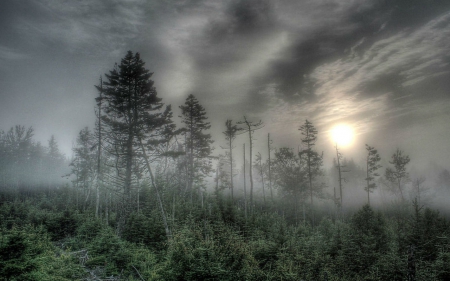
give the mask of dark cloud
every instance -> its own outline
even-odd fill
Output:
[[[311,97],[305,89],[308,74],[321,64],[335,60],[353,51],[356,55],[364,52],[377,41],[406,29],[411,31],[444,12],[450,10],[450,2],[446,1],[375,1],[370,5],[363,6],[357,5],[351,6],[348,10],[335,14],[337,24],[331,20],[329,24],[318,26],[309,30],[307,34],[299,37],[280,60],[273,61],[268,71],[258,82],[274,83],[278,84],[278,93],[283,97],[288,99],[296,94],[304,95],[306,99]],[[377,92],[391,90],[400,90],[399,83],[400,74],[385,75],[385,79],[381,78],[367,83],[364,90]],[[327,10],[335,10],[337,6],[336,2],[326,2],[318,5],[315,9],[322,9],[325,16]],[[262,87],[256,84],[255,88]]]

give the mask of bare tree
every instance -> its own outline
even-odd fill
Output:
[[[241,121],[236,124],[244,125],[243,126],[242,130],[243,129],[244,133],[247,132],[249,133],[249,146],[250,144],[249,151],[250,149],[249,153],[250,159],[249,157],[250,165],[249,173],[250,179],[250,209],[252,209],[253,205],[253,180],[251,162],[252,164],[252,156],[253,140],[253,135],[254,131],[261,129],[264,126],[261,120],[258,122],[251,122],[247,120],[246,116],[244,116],[244,121]]]
[[[271,145],[272,141],[270,139],[270,133],[268,133],[268,176],[269,186],[272,202],[273,200],[272,182],[271,167]]]

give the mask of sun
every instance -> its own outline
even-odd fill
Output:
[[[335,126],[331,131],[331,135],[333,140],[337,145],[342,146],[348,146],[352,144],[353,140],[353,131],[351,127],[347,125],[342,124]]]

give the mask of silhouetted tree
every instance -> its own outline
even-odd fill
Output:
[[[231,198],[233,199],[234,195],[233,174],[233,156],[232,152],[233,148],[233,142],[236,137],[238,132],[242,130],[236,125],[233,125],[231,119],[227,119],[225,124],[226,126],[226,130],[222,133],[225,135],[225,139],[228,141],[228,145],[229,151],[228,155],[230,159],[230,180]]]
[[[299,128],[303,137],[301,141],[304,147],[300,152],[300,157],[306,159],[306,164],[307,174],[309,186],[310,196],[310,200],[312,215],[313,225],[314,223],[313,198],[313,191],[314,189],[313,184],[313,179],[320,174],[320,170],[323,163],[322,155],[312,149],[316,145],[318,131],[313,125],[312,123],[305,119],[305,123],[301,126]]]
[[[134,144],[138,130],[138,123],[143,121],[141,116],[145,109],[159,110],[162,106],[153,86],[153,81],[149,78],[153,75],[148,70],[144,68],[144,63],[141,59],[139,53],[133,54],[130,50],[121,61],[120,65],[116,65],[106,76],[107,80],[102,85],[103,98],[105,102],[105,114],[103,118],[104,123],[110,132],[108,141],[120,149],[116,154],[116,156],[125,168],[125,176],[123,188],[127,198],[129,198],[131,189],[132,179],[132,166],[135,155]]]
[[[381,159],[376,149],[366,144],[367,155],[366,166],[367,175],[366,179],[367,185],[365,188],[366,192],[367,190],[368,198],[368,204],[370,207],[370,194],[376,187],[376,183],[372,181],[374,181],[375,177],[379,176],[380,175],[376,172],[379,168],[383,167],[382,166],[378,164]]]
[[[100,81],[98,86],[95,86],[99,92],[99,96],[95,99],[97,104],[97,113],[96,111],[97,117],[96,125],[97,149],[97,173],[96,194],[96,198],[95,217],[99,217],[100,197],[100,190],[103,183],[102,159],[103,139],[102,117],[103,97],[103,80],[100,76]],[[106,213],[108,213],[108,204],[106,204]]]
[[[273,202],[273,198],[272,181],[271,164],[271,145],[272,141],[270,138],[270,133],[268,133],[268,158],[267,162],[268,168],[268,175],[269,187],[271,195],[271,199]]]
[[[337,144],[335,145],[336,155],[336,164],[335,166],[338,172],[338,182],[340,195],[339,200],[339,207],[342,208],[343,204],[343,183],[344,179],[342,175],[344,166],[341,162],[342,162],[343,158],[342,154],[339,150]]]
[[[124,168],[123,187],[126,198],[130,199],[130,193],[132,185],[132,172],[135,159],[139,154],[135,151],[139,145],[138,137],[142,140],[144,144],[152,139],[151,132],[162,129],[167,123],[171,123],[170,116],[170,106],[163,111],[163,104],[158,96],[154,85],[154,81],[150,79],[153,73],[146,69],[144,61],[141,58],[139,53],[133,54],[130,50],[121,61],[120,65],[116,65],[106,76],[107,80],[102,83],[101,93],[103,94],[101,99],[96,101],[104,103],[104,115],[102,115],[102,124],[108,131],[107,139],[110,145],[109,152],[115,155],[118,159],[118,167]]]
[[[258,172],[260,176],[260,180],[262,185],[263,196],[264,204],[266,200],[265,191],[265,181],[264,176],[266,173],[266,169],[267,167],[264,163],[263,165],[261,153],[258,152],[258,154],[256,154],[256,158],[254,164],[254,166]]]
[[[53,187],[57,185],[61,182],[61,178],[67,173],[65,167],[67,167],[67,163],[64,155],[60,152],[58,144],[54,136],[52,135],[48,142],[47,153],[46,155],[48,172],[47,173],[50,177],[50,185]]]
[[[188,160],[188,188],[192,193],[195,184],[198,189],[200,200],[202,197],[201,185],[205,176],[212,172],[212,165],[210,157],[212,150],[211,146],[213,142],[210,134],[205,133],[205,131],[210,129],[210,124],[207,120],[206,112],[204,108],[195,97],[191,93],[186,100],[184,105],[180,106],[182,113],[180,117],[184,126],[184,134],[186,138],[186,153]]]
[[[75,175],[74,184],[76,188],[82,188],[84,196],[83,208],[85,208],[90,195],[93,184],[97,175],[96,170],[96,160],[95,141],[94,136],[90,130],[86,127],[80,131],[78,136],[76,140],[76,145],[73,149],[74,154],[74,158],[69,165],[73,168],[72,169],[71,173]]]
[[[385,174],[385,178],[396,187],[397,191],[400,193],[402,200],[405,200],[403,192],[404,183],[409,179],[409,175],[406,171],[406,166],[410,161],[409,156],[403,154],[402,150],[397,149],[395,153],[392,156],[392,160],[388,162],[395,166],[392,168],[390,167],[386,168]]]
[[[106,75],[107,81],[103,82],[102,93],[102,100],[104,107],[102,118],[102,125],[108,131],[103,140],[108,141],[108,151],[116,157],[115,167],[117,171],[117,178],[115,182],[122,183],[126,202],[125,208],[119,217],[125,224],[130,210],[132,181],[133,171],[141,170],[134,167],[139,163],[138,159],[144,161],[153,186],[157,194],[158,203],[166,230],[166,234],[169,240],[172,234],[168,228],[166,217],[158,187],[155,182],[150,163],[152,157],[160,157],[159,145],[173,137],[175,126],[172,121],[172,113],[170,105],[163,110],[164,105],[161,101],[154,86],[154,81],[150,79],[153,73],[145,68],[145,64],[138,53],[134,54],[129,50],[125,57],[121,60],[121,64],[117,65]],[[124,169],[124,176],[120,171]]]
[[[252,163],[252,156],[253,140],[253,135],[254,131],[261,129],[263,126],[263,124],[261,120],[258,122],[251,122],[247,120],[246,116],[244,116],[244,120],[237,123],[243,126],[242,129],[244,133],[247,132],[249,133],[249,156],[250,167],[249,171],[250,181],[250,211],[253,207],[253,179],[252,170],[253,170],[251,165]]]
[[[300,203],[304,207],[305,202],[308,197],[307,171],[306,169],[305,162],[302,162],[298,155],[297,156],[291,148],[282,147],[275,152],[275,157],[273,161],[273,166],[272,173],[274,185],[279,188],[281,194],[287,202],[291,202],[294,207],[294,213],[297,218],[297,208]]]

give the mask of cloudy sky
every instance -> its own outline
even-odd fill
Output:
[[[375,146],[386,159],[398,148],[410,155],[413,163],[436,163],[450,169],[450,0],[381,0],[375,1],[353,0],[138,0],[3,0],[0,11],[0,127],[4,131],[16,124],[35,127],[35,137],[44,143],[54,133],[64,153],[68,154],[79,130],[94,125],[95,88],[100,76],[109,71],[128,51],[139,52],[151,71],[159,96],[176,110],[190,93],[194,94],[205,107],[211,120],[217,154],[224,142],[220,133],[227,118],[239,120],[245,115],[252,120],[262,119],[266,126],[257,133],[257,143],[263,147],[268,131],[273,137],[275,145],[297,147],[300,142],[299,126],[308,118],[320,132],[318,147],[331,160],[333,145],[328,132],[335,125],[345,123],[353,127],[356,135],[353,145],[342,149],[345,156],[363,160],[365,142]],[[236,143],[243,143],[247,139],[240,137]]]

